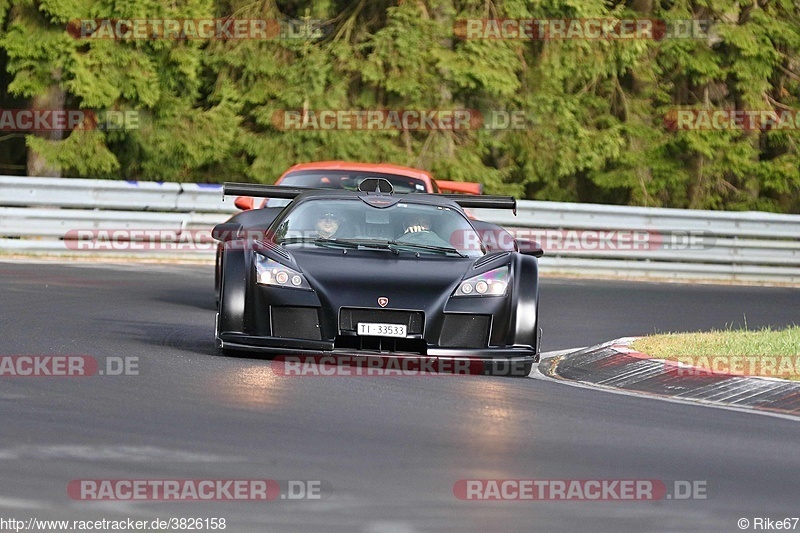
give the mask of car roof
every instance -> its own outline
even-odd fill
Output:
[[[408,203],[431,205],[444,206],[463,211],[461,207],[454,200],[442,195],[426,193],[401,193],[395,194],[375,193],[337,189],[323,189],[311,189],[302,192],[294,198],[293,204],[297,204],[301,201],[322,197],[329,199],[342,198],[378,198],[383,197],[393,199]]]
[[[320,161],[322,162],[302,163],[294,165],[285,171],[276,183],[289,174],[297,171],[310,170],[338,170],[351,171],[372,172],[390,174],[410,177],[422,180],[429,184],[433,178],[429,172],[423,170],[397,165],[385,163],[373,164],[375,163],[361,163],[341,161]]]

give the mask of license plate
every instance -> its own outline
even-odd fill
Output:
[[[406,337],[407,333],[407,326],[400,324],[374,323],[358,323],[358,334],[362,335],[396,337]]]

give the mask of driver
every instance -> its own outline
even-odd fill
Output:
[[[331,211],[327,211],[320,214],[315,224],[315,229],[319,237],[326,239],[333,238],[339,229],[341,221],[341,217],[337,214]]]

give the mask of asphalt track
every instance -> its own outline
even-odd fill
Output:
[[[777,418],[596,391],[543,380],[482,377],[285,377],[275,374],[268,360],[221,357],[213,346],[212,267],[118,265],[0,262],[1,355],[88,355],[96,357],[138,357],[139,375],[76,377],[0,377],[0,519],[147,519],[175,517],[224,518],[229,532],[272,531],[739,531],[737,520],[800,516],[800,423]],[[799,322],[799,289],[581,281],[544,279],[540,301],[545,350],[558,350],[649,332],[723,328],[729,325],[778,326]],[[66,491],[69,481],[83,479],[250,479],[323,480],[326,494],[323,500],[251,502],[104,502],[72,500]],[[672,487],[675,480],[705,482],[706,499],[643,501],[463,501],[452,492],[458,479],[571,479],[652,479]]]

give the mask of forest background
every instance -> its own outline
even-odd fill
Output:
[[[98,127],[36,133],[6,130],[0,133],[0,174],[215,183],[226,181],[271,183],[293,163],[333,159],[393,163],[427,169],[438,179],[483,182],[485,192],[530,199],[706,209],[753,210],[800,213],[800,124],[783,121],[780,127],[676,127],[676,112],[775,112],[800,119],[800,4],[791,0],[495,0],[337,1],[215,0],[0,0],[0,107],[4,109],[76,109],[138,113],[136,127]],[[358,129],[284,128],[279,120],[285,113],[321,110],[474,110],[482,116],[524,116],[524,127],[474,127],[462,129]],[[75,21],[106,19],[220,19],[227,18],[276,20],[281,32],[268,39],[110,39],[78,34]],[[560,20],[652,20],[661,28],[684,30],[645,38],[514,38],[489,32],[477,37],[465,34],[465,24],[478,20],[486,30],[489,19]]]

